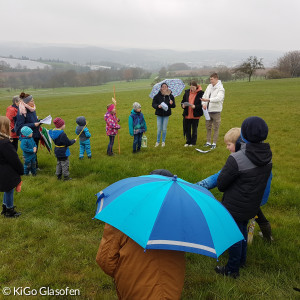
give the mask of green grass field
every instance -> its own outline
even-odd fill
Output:
[[[177,105],[169,121],[165,148],[154,148],[156,136],[156,119],[149,95],[151,89],[149,80],[110,83],[99,87],[25,91],[34,94],[38,117],[43,118],[50,114],[54,118],[58,116],[66,121],[66,132],[69,138],[75,138],[76,118],[82,114],[86,117],[91,134],[92,160],[78,161],[79,143],[71,145],[70,172],[73,180],[68,182],[57,181],[55,174],[56,159],[43,148],[39,149],[38,157],[41,170],[36,177],[23,177],[22,193],[15,193],[15,204],[22,215],[17,219],[0,218],[0,299],[5,299],[1,291],[6,287],[19,287],[63,289],[67,287],[80,290],[80,296],[64,297],[64,299],[117,299],[113,282],[96,264],[95,259],[104,224],[98,220],[93,220],[95,209],[96,193],[114,182],[127,177],[149,174],[152,169],[164,168],[190,182],[196,182],[218,171],[224,164],[229,154],[223,142],[223,136],[232,127],[239,127],[246,117],[256,115],[265,119],[269,127],[269,142],[273,152],[273,178],[270,198],[263,211],[272,225],[274,241],[271,245],[265,243],[259,236],[256,228],[253,244],[248,247],[247,267],[241,271],[241,277],[236,280],[218,275],[213,270],[217,263],[215,259],[190,253],[186,254],[187,264],[185,282],[182,299],[300,299],[300,293],[293,290],[293,286],[300,288],[300,218],[299,189],[300,175],[299,127],[300,111],[300,79],[225,83],[226,94],[217,149],[207,154],[200,154],[193,148],[183,148],[185,142],[182,132],[182,110],[180,106],[181,97],[176,98]],[[121,154],[110,158],[106,154],[108,139],[105,132],[104,112],[112,97],[115,84],[121,129],[119,135]],[[148,147],[136,155],[132,155],[132,140],[128,131],[128,117],[134,101],[140,102],[147,124]],[[10,105],[12,96],[19,93],[0,90],[0,114],[5,114],[6,107]],[[205,143],[205,121],[200,119],[197,147]],[[212,192],[219,201],[223,195],[215,188]],[[227,252],[220,256],[220,264],[227,262]],[[118,152],[117,138],[113,151]],[[44,299],[54,299],[45,295]]]

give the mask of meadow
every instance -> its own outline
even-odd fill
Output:
[[[247,267],[241,270],[241,277],[236,280],[218,275],[214,271],[215,265],[226,263],[227,253],[221,255],[218,262],[214,259],[196,254],[186,253],[186,275],[182,299],[300,299],[300,293],[295,291],[292,287],[300,287],[300,202],[300,153],[299,149],[300,89],[300,79],[285,79],[279,80],[223,83],[226,91],[219,141],[216,149],[206,154],[197,153],[194,147],[183,148],[185,141],[182,131],[182,111],[180,107],[181,97],[176,98],[177,106],[170,117],[165,147],[154,148],[156,137],[156,118],[148,96],[151,90],[150,81],[144,80],[133,82],[116,82],[97,87],[83,88],[71,88],[25,91],[34,95],[38,117],[43,118],[49,115],[63,118],[66,123],[66,132],[69,138],[75,138],[76,118],[82,115],[86,117],[91,135],[92,159],[79,160],[79,142],[70,147],[70,175],[74,180],[66,182],[58,181],[55,175],[56,160],[53,153],[49,154],[45,148],[40,147],[38,157],[40,170],[36,177],[23,177],[22,193],[15,193],[15,204],[22,215],[16,219],[0,218],[0,299],[5,298],[2,293],[5,287],[20,287],[62,289],[67,287],[80,290],[80,296],[66,296],[62,299],[117,299],[112,279],[103,273],[96,263],[95,258],[103,230],[103,222],[93,219],[96,207],[96,193],[118,180],[129,177],[144,175],[155,169],[164,168],[190,182],[196,182],[220,170],[229,154],[223,142],[223,136],[231,127],[240,127],[245,118],[256,115],[265,119],[269,127],[268,139],[273,153],[273,177],[269,201],[262,209],[271,224],[274,241],[270,245],[259,237],[256,225],[253,243],[248,247]],[[147,124],[148,147],[137,154],[132,154],[132,140],[128,131],[128,118],[134,101],[140,102]],[[117,138],[114,147],[115,157],[107,157],[106,152],[108,141],[105,131],[104,115],[113,95],[113,85],[116,89],[117,111],[121,127],[119,133],[120,155]],[[21,92],[0,90],[0,114],[5,114],[6,107],[10,105],[12,96]],[[202,117],[199,124],[197,147],[204,145],[206,132],[204,119]],[[211,191],[217,199],[221,200],[222,195],[216,188]],[[43,299],[51,299],[55,296],[44,296]],[[44,125],[48,130],[54,126]]]

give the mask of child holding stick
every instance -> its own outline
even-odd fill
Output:
[[[113,104],[111,104],[107,106],[107,111],[105,115],[104,114],[104,119],[106,122],[106,133],[109,138],[109,143],[107,149],[107,155],[112,156],[114,155],[113,150],[114,140],[116,135],[117,135],[119,128],[120,130],[120,125],[117,123],[120,121],[116,116],[116,112],[115,105]]]
[[[70,153],[69,146],[73,145],[76,141],[76,139],[69,140],[69,139],[64,131],[65,127],[65,123],[63,119],[59,118],[55,118],[53,122],[56,128],[52,130],[49,130],[49,134],[55,144],[55,148],[54,152],[57,159],[57,163],[56,170],[57,179],[61,180],[63,175],[63,177],[64,182],[65,181],[73,179],[69,177],[70,173],[69,172],[69,159]]]
[[[78,125],[76,128],[75,132],[78,136],[79,134],[80,144],[79,159],[81,159],[81,161],[84,157],[84,152],[86,152],[89,159],[91,159],[92,156],[90,144],[90,139],[91,135],[87,127],[87,123],[85,117],[83,116],[79,116],[81,117],[77,117],[76,122]]]

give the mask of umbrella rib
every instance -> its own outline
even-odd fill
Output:
[[[148,245],[159,245],[157,244],[166,245],[173,245],[178,246],[195,248],[205,250],[212,253],[216,254],[216,250],[214,249],[213,248],[198,244],[185,242],[176,241],[166,240],[149,240],[147,244]]]

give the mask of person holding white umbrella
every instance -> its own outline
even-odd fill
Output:
[[[164,147],[165,145],[165,141],[167,132],[167,128],[169,117],[171,114],[171,108],[175,108],[175,99],[172,93],[167,84],[167,83],[163,82],[161,85],[160,91],[155,95],[153,99],[152,106],[155,110],[155,115],[157,115],[157,140],[155,146],[155,147],[159,146],[161,135],[162,133],[162,142],[161,146]]]

